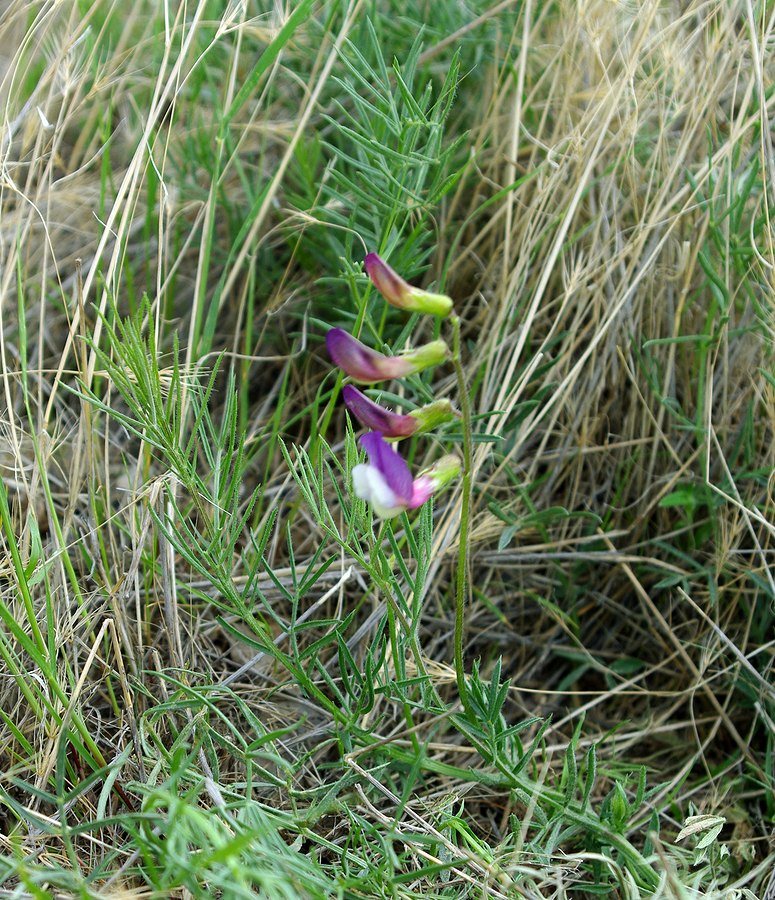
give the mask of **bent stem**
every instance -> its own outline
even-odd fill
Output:
[[[454,647],[454,661],[458,691],[461,703],[466,715],[470,716],[463,650],[464,628],[464,620],[467,597],[468,540],[471,509],[473,449],[471,407],[461,355],[461,324],[458,315],[452,315],[450,319],[453,327],[453,349],[452,360],[458,382],[460,410],[462,417],[463,439],[463,454],[462,497],[458,561],[456,577]]]

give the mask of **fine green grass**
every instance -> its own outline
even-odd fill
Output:
[[[699,898],[764,898],[775,862],[775,690],[771,676],[775,615],[773,475],[775,460],[775,247],[770,216],[775,15],[755,0],[609,2],[341,0],[153,2],[7,0],[0,20],[0,896],[23,898]],[[450,323],[387,307],[361,270],[366,251],[377,250],[408,280],[452,295],[462,326],[462,373],[445,364],[373,392],[403,411],[444,396],[472,411],[471,508],[462,479],[416,511],[382,523],[353,495],[350,474],[361,453],[323,337],[335,325],[390,354],[453,333]],[[400,445],[413,470],[466,447],[466,429],[456,422]],[[456,584],[464,561],[463,685],[456,670]]]

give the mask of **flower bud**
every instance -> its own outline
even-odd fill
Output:
[[[333,362],[355,381],[366,384],[408,376],[445,361],[449,356],[448,347],[443,341],[439,340],[405,352],[398,356],[390,357],[369,348],[341,328],[333,328],[326,334],[326,345]]]
[[[343,398],[348,409],[360,423],[371,430],[381,432],[385,438],[400,439],[429,431],[458,415],[449,400],[445,399],[438,400],[404,415],[393,412],[372,401],[353,385],[346,385],[343,390]]]
[[[374,252],[370,252],[365,258],[364,267],[368,275],[377,289],[389,304],[405,310],[445,317],[452,311],[453,301],[448,296],[422,290],[409,284]]]

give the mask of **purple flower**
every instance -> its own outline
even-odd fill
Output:
[[[393,412],[384,408],[371,400],[353,385],[346,385],[343,389],[343,396],[346,406],[359,422],[367,428],[381,433],[387,438],[399,439],[431,430],[441,423],[452,419],[459,414],[446,399],[438,400],[404,415]]]
[[[374,252],[370,252],[365,258],[364,268],[377,289],[388,303],[402,309],[444,317],[452,311],[453,301],[448,296],[422,290],[409,284]]]
[[[326,334],[326,344],[328,352],[333,362],[355,381],[366,384],[391,379],[405,377],[442,362],[449,357],[449,350],[444,342],[440,340],[432,342],[394,357],[389,357],[369,348],[341,328],[333,328]]]
[[[414,509],[426,502],[433,493],[459,474],[460,464],[456,456],[445,456],[436,464],[413,480],[407,462],[385,440],[382,434],[375,432],[368,432],[358,441],[368,454],[368,463],[356,465],[352,472],[354,491],[357,497],[370,503],[376,515],[382,518],[392,518],[409,509]]]

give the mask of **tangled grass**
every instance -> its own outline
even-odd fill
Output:
[[[773,184],[773,9],[752,0],[412,3],[401,0],[300,0],[296,3],[9,0],[0,15],[0,895],[11,897],[764,897],[773,865],[773,453],[773,243],[768,186]],[[454,488],[394,527],[375,522],[348,488],[356,447],[322,343],[328,327],[358,328],[369,343],[395,352],[444,328],[381,306],[359,267],[367,249],[379,249],[406,278],[451,293],[463,323],[463,353],[476,424],[465,653],[475,717],[460,714],[453,667],[454,582],[463,494]],[[382,395],[392,403],[456,394],[455,373],[442,367]],[[414,467],[452,450],[462,437],[454,425],[408,451]]]

